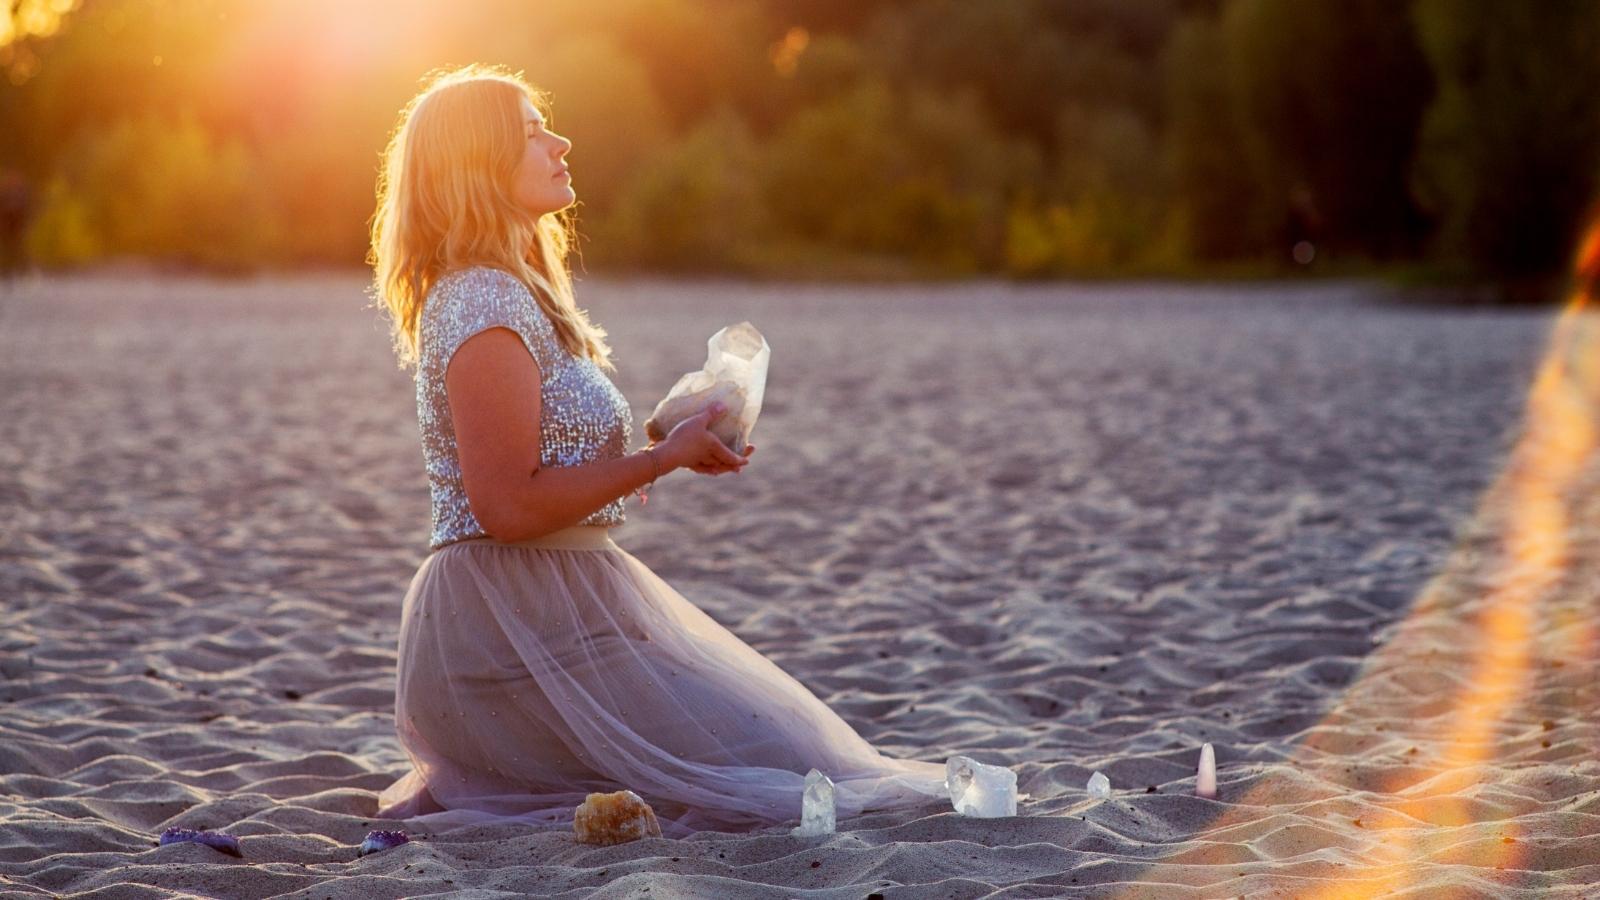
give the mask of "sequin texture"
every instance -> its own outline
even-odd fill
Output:
[[[506,272],[484,266],[448,272],[435,283],[425,301],[419,325],[419,363],[415,379],[419,427],[432,503],[431,550],[468,538],[488,536],[472,512],[463,487],[455,435],[445,391],[445,370],[455,351],[472,335],[492,327],[506,327],[519,335],[541,371],[541,466],[555,467],[584,465],[625,455],[632,438],[632,412],[625,398],[592,360],[572,355],[559,341],[549,319],[520,280]],[[586,525],[618,525],[625,521],[623,499],[619,497],[581,521]]]

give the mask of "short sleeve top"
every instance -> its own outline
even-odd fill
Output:
[[[455,434],[445,390],[445,372],[454,352],[473,335],[498,326],[518,334],[539,368],[541,377],[540,466],[554,467],[580,466],[625,455],[632,437],[632,412],[624,396],[592,360],[572,354],[559,342],[552,324],[522,281],[502,270],[475,266],[446,273],[430,288],[419,321],[419,362],[415,378],[418,418],[431,497],[431,551],[468,538],[488,536],[469,507],[463,484]],[[615,526],[625,521],[623,499],[618,497],[583,520],[580,524]]]

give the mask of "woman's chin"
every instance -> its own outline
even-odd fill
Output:
[[[576,193],[569,188],[557,194],[543,198],[543,202],[536,204],[523,203],[524,207],[539,216],[558,213],[572,206],[576,201]]]

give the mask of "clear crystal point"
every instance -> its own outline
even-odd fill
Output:
[[[807,774],[802,801],[801,824],[790,832],[797,836],[812,836],[835,833],[836,829],[835,791],[833,782],[825,774],[814,768]]]
[[[1200,755],[1197,771],[1196,795],[1203,798],[1215,799],[1217,794],[1216,768],[1215,753],[1212,744],[1208,742],[1203,744]]]
[[[949,757],[946,766],[946,786],[955,810],[962,815],[981,817],[1016,816],[1018,799],[1016,774],[1007,767],[987,765],[963,756]]]
[[[1099,800],[1108,799],[1111,795],[1111,785],[1109,779],[1102,773],[1096,770],[1088,780],[1087,785],[1087,790],[1090,797]]]

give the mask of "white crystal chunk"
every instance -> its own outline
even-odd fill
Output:
[[[964,756],[949,757],[946,766],[946,786],[955,810],[962,815],[979,817],[1017,816],[1017,774],[1004,766],[986,765]]]
[[[1208,742],[1202,745],[1197,772],[1196,791],[1197,796],[1210,799],[1215,799],[1217,794],[1216,768],[1215,754],[1212,744]]]
[[[802,802],[801,824],[791,830],[791,834],[797,836],[813,836],[836,833],[835,784],[824,774],[813,767],[806,778]]]
[[[1099,800],[1109,799],[1111,795],[1111,785],[1109,779],[1101,772],[1095,771],[1087,781],[1087,790],[1090,797]]]

